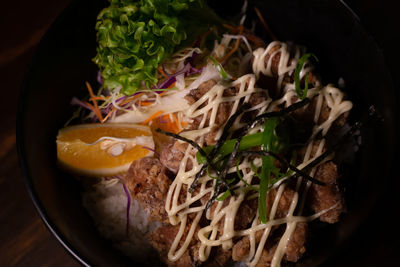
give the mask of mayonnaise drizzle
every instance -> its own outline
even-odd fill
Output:
[[[201,261],[206,261],[213,246],[222,246],[225,250],[233,247],[233,238],[248,236],[250,241],[250,247],[245,263],[250,266],[255,266],[259,260],[273,226],[277,225],[286,224],[286,229],[278,244],[271,263],[272,266],[279,266],[285,253],[287,245],[298,222],[308,222],[317,218],[334,207],[306,217],[301,215],[307,193],[311,183],[307,182],[305,188],[301,187],[303,180],[300,176],[296,182],[295,192],[290,207],[289,212],[285,218],[274,219],[280,198],[285,188],[285,183],[278,186],[267,224],[260,224],[257,214],[248,229],[240,230],[234,230],[235,217],[242,201],[254,197],[243,190],[245,184],[242,180],[234,187],[235,195],[230,197],[227,205],[223,206],[223,201],[218,202],[213,212],[207,210],[206,217],[211,220],[208,226],[198,229],[197,235],[201,243],[198,256]],[[239,107],[239,103],[248,102],[252,94],[264,90],[256,87],[256,80],[260,75],[273,76],[271,67],[273,57],[280,52],[280,57],[277,73],[277,86],[278,90],[284,89],[282,97],[274,101],[269,98],[253,108],[258,114],[272,110],[282,104],[290,107],[296,94],[294,84],[289,83],[283,84],[285,76],[291,75],[295,69],[298,61],[304,51],[296,47],[294,53],[290,54],[287,43],[274,41],[265,48],[259,48],[253,51],[254,60],[252,66],[254,74],[246,74],[232,82],[220,81],[197,101],[184,111],[184,116],[190,119],[203,115],[197,130],[184,131],[182,135],[203,145],[205,135],[215,128],[215,123],[219,105],[224,102],[232,102],[231,115],[235,113]],[[187,189],[193,181],[194,177],[201,167],[197,162],[194,156],[197,151],[189,145],[182,160],[176,177],[169,189],[165,207],[170,219],[170,223],[174,225],[180,224],[179,231],[168,254],[168,259],[172,261],[178,260],[188,247],[204,211],[207,201],[212,195],[216,181],[206,175],[199,180],[198,188],[193,193],[189,193]],[[317,101],[313,117],[315,124],[311,138],[320,133],[325,136],[332,124],[338,117],[352,108],[352,102],[343,100],[344,96],[340,90],[330,85],[321,87],[317,81],[315,88],[309,89],[307,97],[311,98],[316,97]],[[315,158],[322,154],[325,146],[325,142],[323,138],[314,156],[310,154],[314,145],[313,141],[309,142],[303,161],[297,168],[302,169]],[[243,179],[251,185],[254,175],[247,158],[238,166],[243,174]],[[321,108],[324,101],[330,109],[329,118],[318,125],[321,112]],[[223,56],[223,48],[230,40],[225,41],[215,45],[214,53],[218,56]],[[183,241],[183,245],[179,247],[185,230],[188,226],[188,214],[194,214],[194,219],[191,223],[189,232]],[[235,96],[223,97],[224,90],[232,87],[240,88]],[[243,126],[238,118],[231,129],[237,129]],[[301,77],[305,76],[312,68],[303,66]],[[261,239],[257,244],[255,236],[257,231],[263,231]],[[252,162],[257,166],[261,166],[261,159],[256,159]],[[201,200],[201,206],[190,207],[194,202]],[[219,234],[220,221],[223,221],[223,234]],[[193,166],[190,170],[186,170],[186,166],[190,160]],[[230,169],[227,173],[236,173],[236,167]],[[221,126],[217,134],[217,139],[223,131]],[[261,127],[256,127],[252,132],[262,131]],[[316,167],[310,172],[310,176],[315,175]],[[207,125],[207,114],[211,114]],[[182,195],[185,200],[181,203]]]

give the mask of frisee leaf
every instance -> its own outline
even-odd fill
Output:
[[[198,34],[210,25],[217,24],[219,19],[202,0],[110,0],[110,6],[102,10],[98,15],[96,25],[98,46],[97,54],[93,60],[100,68],[105,87],[111,90],[120,87],[122,93],[129,95],[141,89],[144,85],[150,88],[158,82],[156,71],[160,63],[167,57],[174,53],[183,42],[190,39],[189,35]],[[199,14],[204,14],[200,18]]]

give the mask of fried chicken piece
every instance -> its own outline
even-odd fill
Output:
[[[331,161],[324,163],[319,166],[315,175],[316,179],[325,183],[326,185],[324,186],[313,184],[310,188],[308,195],[308,202],[313,211],[317,213],[324,210],[331,209],[320,216],[320,220],[324,222],[330,223],[334,223],[339,221],[340,214],[343,212],[345,207],[344,202],[343,194],[339,188],[337,178],[338,180],[338,174],[337,167],[335,163]]]
[[[182,160],[185,154],[188,144],[174,139],[164,144],[161,148],[160,155],[160,159],[161,163],[174,173],[177,173],[179,169]],[[186,170],[190,170],[193,166],[191,161],[189,159],[187,162]]]
[[[296,227],[291,235],[286,245],[286,249],[284,255],[284,259],[289,262],[297,262],[306,251],[306,244],[308,233],[308,224],[304,222],[296,223]],[[256,266],[265,266],[270,265],[273,258],[275,252],[278,246],[280,238],[272,242],[273,244],[271,245],[271,241],[267,241],[266,245],[263,249],[262,253],[258,262]],[[234,247],[232,255],[232,258],[237,261],[243,261],[248,254],[250,247],[250,239],[246,236],[239,241]],[[256,243],[258,243],[263,235],[263,231],[258,231],[255,236]]]
[[[161,260],[169,266],[198,266],[201,262],[196,258],[194,253],[193,255],[190,248],[197,245],[195,244],[199,241],[194,238],[190,241],[189,247],[177,261],[170,261],[168,258],[168,253],[170,249],[175,238],[179,231],[180,225],[176,225],[174,226],[170,225],[166,225],[158,228],[146,236],[149,241],[155,250],[159,253]],[[183,236],[186,237],[190,228],[189,224],[185,229]],[[183,245],[184,239],[183,237],[179,243],[179,247]]]
[[[179,169],[180,164],[185,154],[186,149],[188,145],[177,140],[172,140],[161,147],[160,156],[161,162],[170,170],[176,174]],[[205,139],[206,145],[214,145],[217,141],[216,137],[219,130],[226,122],[229,118],[232,108],[234,102],[224,102],[219,104],[213,127],[209,133],[205,134]],[[190,105],[199,100],[199,99],[216,85],[216,80],[209,80],[199,85],[199,87],[190,91],[185,97]],[[266,92],[257,92],[250,95],[249,102],[250,106],[255,106],[266,100]],[[184,130],[195,130],[199,127],[204,115],[200,115],[195,117],[189,127]],[[239,91],[239,86],[224,89],[223,96],[226,97],[235,96]],[[249,120],[257,114],[253,111],[243,115],[243,121]],[[211,115],[210,110],[206,115],[206,120],[204,127],[208,127]],[[186,170],[189,170],[193,167],[192,162],[188,161],[187,164]],[[207,103],[203,103],[199,108],[203,107]]]
[[[311,127],[315,124],[320,125],[328,120],[331,110],[324,98],[322,102],[318,119],[316,122],[314,120],[317,109],[318,101],[318,96],[314,96],[311,100],[309,104],[303,108],[298,109],[292,113],[292,114],[295,119],[307,124]],[[345,112],[338,117],[333,123],[331,127],[335,130],[343,126],[346,122],[350,112]],[[298,97],[293,95],[290,105],[298,101]]]
[[[286,187],[283,191],[280,197],[276,210],[274,218],[275,219],[283,218],[287,216],[291,203],[295,193],[290,187]],[[250,240],[247,235],[240,240],[233,246],[232,256],[233,260],[238,261],[242,261],[247,256],[250,249]],[[267,207],[271,208],[276,197],[277,189],[273,189],[268,192],[267,198]],[[255,235],[255,240],[257,244],[263,235],[263,231],[258,231]],[[294,244],[292,251],[296,251]],[[293,240],[300,240],[297,237]],[[298,244],[302,243],[296,241]],[[305,242],[305,236],[304,238],[304,244]]]
[[[127,173],[123,178],[123,181],[129,190],[132,197],[138,201],[143,208],[149,212],[149,220],[154,221],[168,221],[168,216],[165,210],[165,201],[171,182],[170,178],[167,176],[166,169],[157,158],[151,157],[147,157],[136,160],[132,163]]]
[[[199,228],[197,224],[195,231],[186,251],[183,254],[177,261],[170,261],[168,258],[168,253],[176,236],[179,231],[180,225],[166,225],[158,228],[146,236],[149,241],[157,252],[158,251],[162,261],[171,267],[178,266],[210,266],[221,267],[226,266],[226,264],[231,258],[231,250],[225,250],[220,247],[214,247],[209,258],[205,262],[201,262],[199,255],[199,251],[201,243],[197,235]],[[188,217],[189,221],[184,230],[183,235],[178,246],[178,250],[183,245],[192,225]]]
[[[264,88],[268,88],[269,95],[274,99],[279,98],[281,91],[277,86],[279,76],[279,67],[281,59],[282,52],[278,50],[282,49],[289,54],[289,59],[286,67],[292,66],[296,61],[294,54],[295,54],[295,46],[289,46],[289,44],[286,48],[282,48],[282,44],[278,42],[273,46],[272,46],[266,54],[264,58],[264,69],[269,67],[271,71],[271,75],[260,74],[259,78],[257,82],[260,87]],[[308,74],[307,80],[310,86],[313,87],[319,83],[319,79],[317,75],[311,70]],[[294,82],[294,71],[284,73],[282,80],[282,88],[285,84]],[[253,57],[252,62],[255,61]]]
[[[307,238],[308,232],[308,224],[304,222],[299,222],[301,223],[296,223],[296,227],[289,239],[289,240],[286,246],[285,256],[284,257],[286,261],[295,262],[297,262],[300,257],[305,253],[306,249],[305,245],[306,245]]]

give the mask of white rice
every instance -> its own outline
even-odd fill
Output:
[[[149,215],[147,211],[143,209],[137,201],[131,198],[129,225],[129,234],[127,237],[126,229],[127,217],[126,219],[127,205],[127,197],[122,184],[117,178],[112,180],[103,180],[97,184],[88,188],[83,194],[83,204],[94,221],[95,225],[97,229],[103,237],[111,241],[114,247],[137,262],[145,262],[152,254],[152,247],[145,237],[146,233],[153,231],[158,227],[161,226],[161,222],[152,222],[148,220]],[[230,266],[237,267],[246,267],[245,262],[236,262]]]
[[[126,227],[127,219],[126,214],[128,201],[122,183],[117,179],[111,180],[103,180],[90,188],[83,195],[83,203],[88,212],[93,219],[98,230],[103,237],[111,241],[114,246],[128,256],[136,260],[146,260],[146,255],[150,255],[151,245],[146,241],[145,234],[161,225],[159,222],[148,222],[148,214],[139,204],[136,200],[131,199],[129,225],[129,233],[127,236]]]

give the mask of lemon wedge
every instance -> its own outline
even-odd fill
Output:
[[[152,155],[154,147],[154,143],[151,130],[148,126],[133,124],[122,124],[112,123],[100,124],[94,123],[67,127],[59,130],[56,142],[57,146],[57,156],[59,164],[68,170],[78,174],[97,177],[118,175],[127,171],[132,162],[143,157]]]

